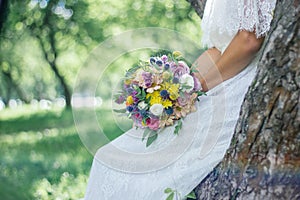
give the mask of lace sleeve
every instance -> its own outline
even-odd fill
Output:
[[[264,36],[270,28],[270,24],[273,17],[273,11],[276,4],[276,0],[207,0],[202,21],[202,27],[203,33],[202,40],[202,44],[208,47],[214,46],[223,51],[232,39],[236,33],[240,30],[255,31],[257,38]]]
[[[257,37],[259,37],[263,36],[267,33],[270,28],[270,24],[273,17],[273,11],[275,7],[276,1],[277,0],[239,0],[238,13],[240,21],[238,30],[256,31],[255,32]]]

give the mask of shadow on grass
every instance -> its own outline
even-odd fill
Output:
[[[56,111],[39,111],[33,114],[24,116],[19,116],[15,118],[4,120],[6,119],[1,119],[0,124],[0,134],[3,133],[11,133],[23,131],[36,131],[43,130],[46,128],[53,128],[66,127],[70,126],[74,124],[73,119],[72,113],[71,109],[64,109],[66,110]]]

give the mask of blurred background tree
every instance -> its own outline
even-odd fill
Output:
[[[7,11],[8,15],[4,23],[4,28],[1,39],[1,59],[0,63],[2,73],[0,79],[0,96],[7,105],[9,99],[16,98],[28,103],[33,99],[46,99],[53,100],[54,98],[61,97],[65,98],[66,105],[70,106],[71,101],[72,89],[78,70],[82,65],[88,54],[95,46],[109,37],[127,30],[136,28],[157,26],[171,29],[179,31],[198,41],[201,35],[198,18],[187,2],[180,0],[157,1],[151,0],[137,1],[131,0],[119,2],[120,1],[108,1],[104,0],[100,1],[90,0],[85,1],[67,0],[31,0],[19,1],[13,0],[9,2]]]

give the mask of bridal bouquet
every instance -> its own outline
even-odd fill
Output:
[[[179,51],[172,52],[172,54],[152,57],[146,62],[141,61],[138,65],[134,66],[127,71],[125,77],[122,81],[121,85],[122,89],[116,96],[115,102],[119,104],[125,104],[127,109],[115,110],[117,112],[123,112],[127,114],[129,118],[133,120],[134,125],[138,128],[145,129],[143,136],[143,140],[147,137],[147,141],[146,145],[148,146],[157,138],[158,132],[167,126],[175,125],[174,133],[177,135],[182,126],[181,118],[183,118],[189,113],[196,111],[195,103],[199,96],[205,94],[199,90],[201,90],[201,84],[194,74],[196,70],[189,66]]]

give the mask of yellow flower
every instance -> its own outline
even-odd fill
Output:
[[[126,105],[131,105],[135,102],[134,101],[132,96],[128,96],[126,101]]]
[[[127,79],[123,81],[125,82],[124,83],[127,85],[131,84],[132,83],[132,79]]]
[[[172,75],[168,72],[167,71],[163,72],[162,76],[164,80],[168,80],[171,76]]]
[[[167,99],[166,101],[165,99],[162,103],[163,107],[166,108],[171,107],[172,106],[172,102],[171,101]]]
[[[171,54],[173,54],[173,57],[178,58],[182,56],[181,52],[179,51],[175,51]]]
[[[144,121],[141,122],[142,126],[144,126],[145,128],[146,125]]]
[[[172,84],[168,82],[165,82],[163,85],[163,89],[167,90],[170,95],[170,99],[172,100],[176,100],[179,96],[179,86],[181,85],[177,84]]]
[[[160,95],[160,92],[159,91],[155,91],[152,93],[148,93],[146,96],[147,100],[148,98],[152,98],[150,100],[150,105],[157,104],[162,104],[162,99]]]
[[[170,98],[173,100],[176,100],[179,96],[179,84],[172,84],[168,90],[169,94],[170,94]]]

